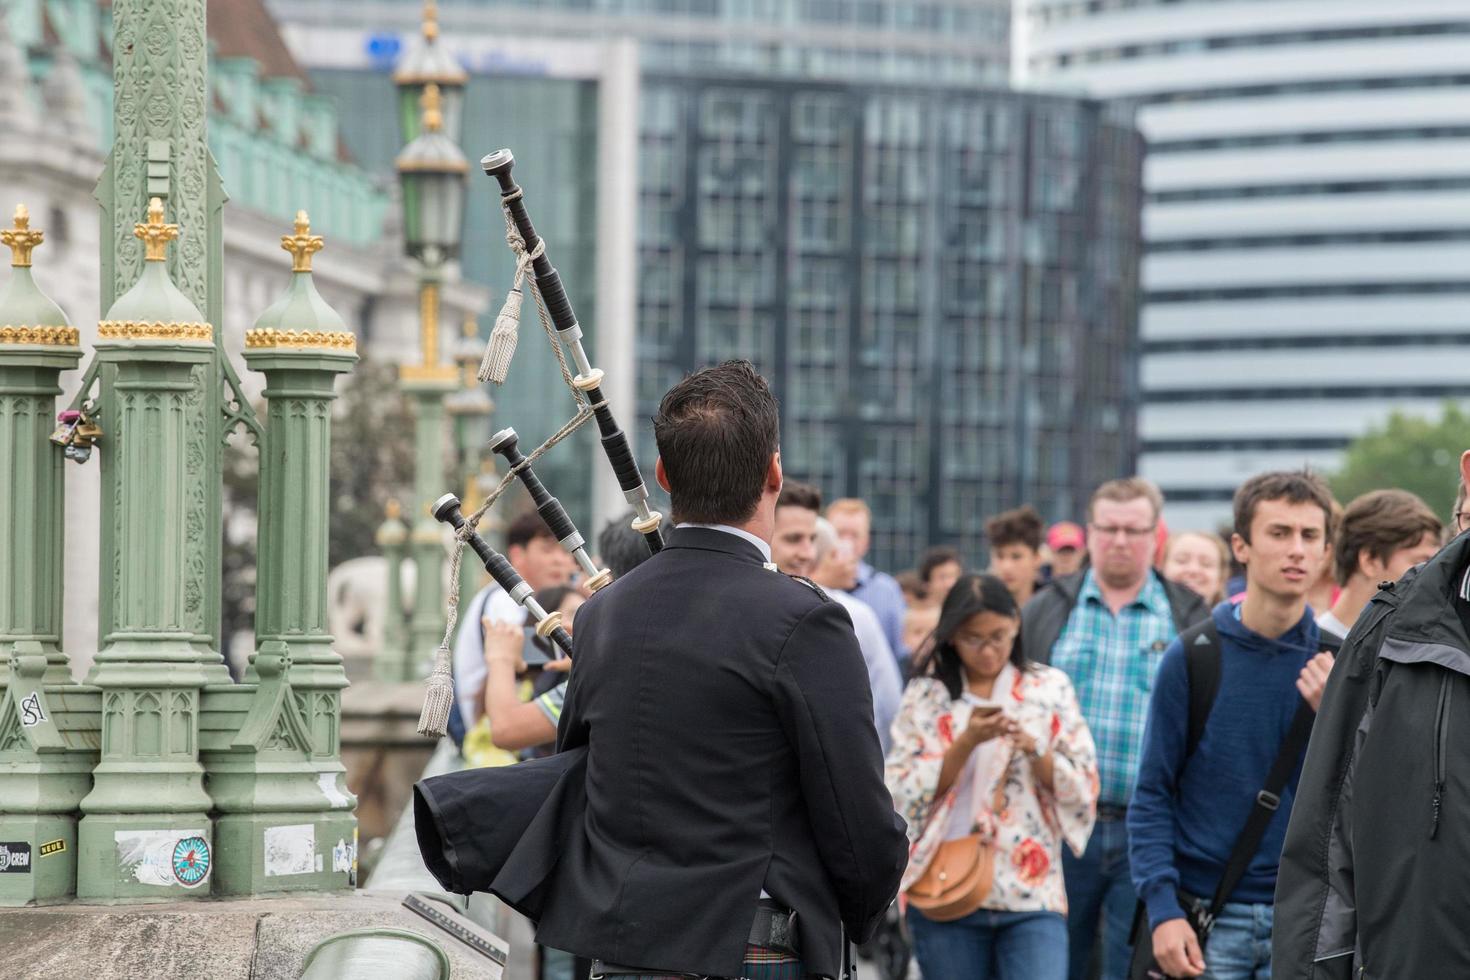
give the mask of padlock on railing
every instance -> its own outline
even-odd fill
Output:
[[[86,463],[90,457],[93,446],[102,434],[100,427],[83,411],[71,409],[58,413],[58,425],[50,437],[50,441],[63,448],[63,455],[67,458],[79,463]]]

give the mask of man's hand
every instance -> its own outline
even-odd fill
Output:
[[[572,659],[564,657],[559,659],[549,661],[543,665],[543,670],[564,673],[569,673],[572,668]]]
[[[1322,696],[1330,673],[1335,661],[1332,654],[1324,651],[1313,657],[1302,670],[1296,683],[1297,688],[1314,712],[1319,709]]]
[[[1153,953],[1160,967],[1169,977],[1198,977],[1205,971],[1205,964],[1195,932],[1186,919],[1181,918],[1164,921],[1153,932]]]
[[[484,631],[484,656],[487,665],[499,662],[509,662],[517,675],[526,669],[522,657],[524,642],[523,626],[517,624],[492,620],[487,617],[481,620]]]

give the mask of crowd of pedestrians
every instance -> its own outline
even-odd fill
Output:
[[[908,828],[910,851],[895,922],[926,980],[1128,980],[1148,976],[1269,979],[1277,872],[1307,740],[1336,652],[1381,585],[1434,556],[1445,540],[1444,525],[1422,501],[1403,490],[1376,491],[1341,507],[1318,477],[1306,471],[1263,474],[1238,488],[1230,528],[1164,531],[1164,500],[1153,483],[1133,476],[1098,486],[1079,519],[1050,524],[1029,505],[987,519],[985,564],[945,544],[927,548],[911,570],[889,575],[867,562],[874,515],[860,499],[824,501],[818,488],[787,480],[777,500],[769,559],[780,571],[809,580],[845,609],[865,662],[889,791]],[[549,748],[559,717],[567,663],[553,661],[527,674],[531,645],[520,611],[492,586],[473,599],[456,647],[457,734],[472,764],[496,764]],[[509,527],[507,555],[549,609],[559,609],[569,630],[582,597],[572,583],[574,567],[533,514]],[[615,521],[598,545],[605,555],[642,554],[636,535],[620,542]]]

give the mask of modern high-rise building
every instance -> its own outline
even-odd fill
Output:
[[[875,509],[874,560],[889,569],[907,566],[927,544],[951,543],[980,559],[983,519],[998,510],[1031,501],[1050,518],[1075,516],[1093,485],[1133,467],[1141,142],[1126,112],[1070,97],[1015,95],[999,83],[1009,74],[1009,3],[684,2],[658,12],[645,3],[535,6],[470,0],[439,5],[446,43],[474,73],[466,104],[466,153],[513,147],[532,213],[587,325],[594,363],[631,382],[623,420],[649,476],[655,454],[649,423],[661,392],[689,370],[730,357],[754,359],[782,397],[783,455],[789,472],[835,495],[862,495]],[[274,8],[288,23],[284,33],[320,89],[341,98],[346,141],[361,160],[386,159],[392,151],[384,71],[417,17],[418,3],[353,3],[350,30],[332,25],[346,7],[340,0],[300,0]],[[548,434],[570,413],[551,366],[520,354],[498,401],[502,419],[534,439]],[[490,182],[473,174],[463,270],[503,289],[511,268]],[[605,471],[594,448],[568,448],[537,465],[580,522],[609,513],[619,500],[592,507],[586,474]],[[928,76],[890,53],[911,51],[966,70]],[[736,55],[758,40],[770,59],[749,64]],[[626,57],[608,53],[614,36],[633,46],[631,81]],[[520,349],[544,345],[528,315]],[[631,194],[611,182],[632,175]]]
[[[1006,92],[653,75],[645,79],[638,333],[639,416],[650,417],[662,392],[691,368],[733,357],[751,357],[782,398],[782,452],[788,473],[834,494],[864,497],[874,509],[873,560],[882,567],[906,567],[929,544],[950,543],[976,559],[983,553],[983,520],[1001,509],[1029,501],[1051,517],[1077,514],[1094,486],[1131,468],[1134,458],[1133,412],[1141,143],[1129,119],[1091,101]],[[640,453],[651,467],[654,449],[644,442]]]
[[[1142,335],[1142,469],[1165,489],[1174,526],[1208,526],[1228,517],[1231,493],[1242,479],[1258,471],[1309,464],[1330,470],[1349,441],[1394,410],[1436,415],[1444,398],[1470,398],[1470,177],[1464,162],[1470,154],[1470,7],[1460,0],[1027,0],[1025,70],[1031,84],[1134,103],[1146,140]]]
[[[542,73],[545,59],[515,48],[517,39],[598,40],[626,36],[639,41],[641,65],[648,71],[702,74],[716,69],[768,77],[905,80],[925,83],[1006,85],[1010,72],[1011,0],[533,0],[439,0],[439,14],[449,38],[497,39],[504,47],[471,60],[469,69],[491,74]],[[383,33],[378,53],[388,59],[396,52],[392,39],[417,24],[420,0],[270,0],[275,14],[287,23],[318,27],[345,25]]]

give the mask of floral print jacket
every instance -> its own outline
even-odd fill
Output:
[[[1094,823],[1099,785],[1094,744],[1067,676],[1054,668],[1034,664],[1015,674],[1010,692],[996,691],[994,696],[1028,733],[1050,747],[1055,762],[1052,792],[1037,784],[1029,759],[1013,754],[1005,773],[1004,804],[988,821],[997,846],[994,885],[983,907],[1003,911],[1053,911],[1065,914],[1067,906],[1060,859],[1063,841],[1079,856],[1084,851]],[[906,891],[922,874],[946,836],[960,781],[940,799],[935,798],[944,755],[968,721],[970,708],[964,699],[952,700],[941,680],[920,676],[909,683],[893,728],[893,743],[885,765],[885,779],[897,809],[907,822],[911,856],[900,886]],[[996,794],[994,785],[976,785],[976,797],[988,812]]]

